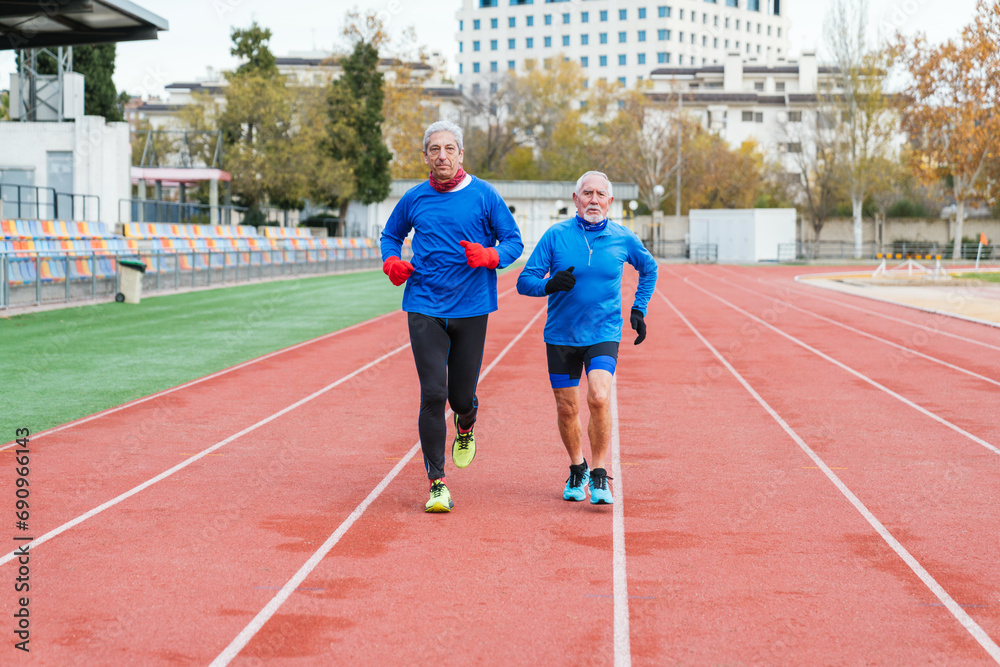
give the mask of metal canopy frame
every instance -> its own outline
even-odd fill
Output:
[[[41,3],[36,0],[1,0],[0,5],[0,50],[29,49],[35,48],[157,39],[158,33],[170,29],[167,20],[127,0],[67,0],[60,2]]]

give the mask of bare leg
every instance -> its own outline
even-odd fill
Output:
[[[588,434],[590,442],[592,455],[592,469],[605,468],[605,460],[610,442],[611,424],[610,393],[613,377],[610,372],[600,369],[593,369],[588,374],[588,387],[587,398],[590,415],[588,426]]]
[[[583,463],[582,446],[581,442],[582,434],[582,427],[579,415],[579,387],[562,387],[553,389],[557,407],[558,425],[561,437],[573,464],[577,465]]]

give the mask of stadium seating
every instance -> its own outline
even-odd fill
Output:
[[[356,238],[314,238],[306,228],[263,227],[263,235],[252,225],[191,225],[164,223],[124,223],[122,236],[114,236],[112,226],[105,223],[76,221],[0,220],[0,250],[8,254],[10,285],[34,284],[37,277],[43,283],[115,277],[117,268],[115,258],[123,255],[141,259],[147,266],[147,274],[158,274],[232,268],[315,263],[376,261],[381,257],[376,240]]]

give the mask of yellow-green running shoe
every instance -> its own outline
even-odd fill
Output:
[[[425,506],[425,511],[435,513],[450,512],[454,505],[451,499],[449,490],[441,479],[437,479],[432,482],[430,489],[430,497]]]
[[[456,432],[456,436],[453,442],[452,451],[452,456],[454,464],[459,468],[464,468],[471,464],[476,454],[476,445],[474,435],[474,425],[466,433],[462,433],[459,428],[459,422],[458,415],[454,414],[454,421]]]

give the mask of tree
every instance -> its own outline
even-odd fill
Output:
[[[705,130],[699,126],[683,150],[686,157],[683,165],[684,197],[687,209],[738,208],[752,208],[762,185],[763,157],[754,141],[746,141],[736,150],[730,149],[726,141],[716,133]]]
[[[837,66],[836,78],[840,90],[830,96],[841,109],[836,117],[840,148],[839,162],[851,202],[854,221],[854,256],[859,259],[862,254],[862,208],[874,177],[879,158],[892,151],[891,140],[897,125],[888,97],[883,90],[886,77],[891,64],[888,50],[873,51],[868,48],[866,32],[868,9],[867,0],[835,0],[827,22],[831,29],[827,33]]]
[[[255,20],[248,29],[242,29],[232,28],[231,33],[231,39],[233,43],[230,54],[246,60],[236,69],[236,74],[258,74],[269,78],[278,75],[275,55],[269,50],[268,43],[272,35],[272,30],[259,26]]]
[[[330,84],[327,97],[329,122],[328,147],[332,159],[346,162],[351,168],[355,197],[364,204],[379,202],[388,196],[391,180],[389,165],[392,155],[384,141],[382,132],[384,91],[383,76],[379,71],[378,34],[368,42],[355,24],[344,32],[356,39],[353,53],[341,60],[342,76]],[[342,226],[345,220],[347,201],[342,201],[340,216]],[[378,21],[374,12],[369,12],[367,27]]]
[[[949,177],[956,207],[953,259],[960,259],[965,203],[984,195],[990,163],[997,159],[1000,137],[1000,117],[994,112],[1000,100],[1000,86],[995,75],[1000,69],[1000,0],[989,3],[979,0],[975,21],[964,29],[960,41],[950,40],[939,46],[929,45],[922,34],[908,40],[901,35],[897,35],[897,47],[906,64],[910,80],[903,93],[905,100],[900,109],[903,126],[910,136],[919,159],[917,163],[920,174],[926,179]]]
[[[426,176],[427,168],[423,162],[421,138],[425,129],[434,119],[428,107],[429,96],[414,78],[408,65],[401,60],[395,60],[391,68],[391,76],[384,84],[384,121],[383,130],[385,143],[392,153],[391,174],[393,178],[420,178]]]
[[[9,95],[7,91],[2,91],[0,94],[0,120],[9,120]]]
[[[497,75],[474,87],[465,96],[465,124],[463,128],[466,150],[465,164],[467,170],[487,179],[501,176],[509,166],[523,175],[524,159],[523,151],[513,165],[508,165],[507,158],[520,144],[516,129],[513,125],[509,108],[512,96],[512,81],[510,77]],[[528,149],[527,155],[533,163],[533,153]]]
[[[601,134],[607,139],[608,173],[614,180],[635,181],[639,189],[639,200],[651,211],[659,208],[662,198],[653,192],[657,184],[669,190],[670,180],[676,172],[677,165],[678,117],[674,106],[668,105],[664,107],[656,105],[641,91],[635,90],[621,95],[618,113],[606,124]],[[607,109],[608,103],[595,105]],[[612,97],[612,102],[619,101]]]

